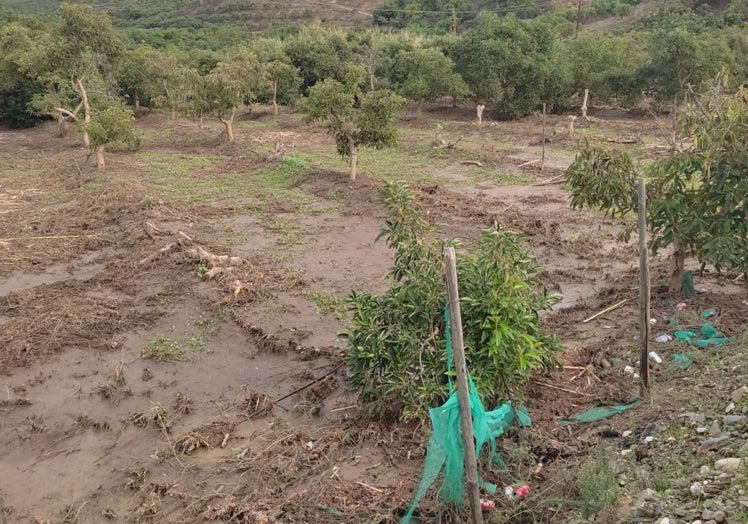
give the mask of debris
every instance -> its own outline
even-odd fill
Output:
[[[668,342],[673,340],[672,336],[669,335],[669,334],[663,333],[658,335],[653,339],[657,342],[662,343]]]
[[[701,455],[708,451],[716,449],[726,444],[731,438],[729,434],[725,433],[716,437],[711,438],[701,442],[697,449],[697,454]]]
[[[680,310],[684,310],[687,308],[687,304],[685,302],[681,302],[676,305],[676,309]]]
[[[608,307],[593,315],[582,321],[582,323],[586,323],[590,321],[595,319],[604,314],[612,311],[624,305],[629,299],[625,299],[619,302]]]
[[[492,510],[495,508],[495,501],[491,500],[485,500],[481,499],[480,501],[481,509],[485,512]]]
[[[663,361],[661,357],[655,352],[651,350],[648,354],[649,358],[657,364],[661,364]]]
[[[715,309],[711,308],[707,309],[702,312],[702,316],[705,320],[706,319],[714,315],[715,313]]]
[[[681,370],[685,370],[689,368],[693,363],[692,359],[686,354],[675,353],[672,359],[676,366],[678,366]]]
[[[557,423],[561,425],[569,425],[573,424],[593,422],[614,416],[637,406],[643,402],[639,399],[637,399],[625,405],[605,406],[601,406],[592,408],[570,419],[558,419]]]
[[[682,340],[700,348],[705,348],[711,345],[718,346],[729,342],[729,338],[723,337],[719,331],[712,325],[707,323],[702,326],[701,331],[701,338],[697,338],[697,333],[693,331],[676,331],[674,334],[676,340]]]

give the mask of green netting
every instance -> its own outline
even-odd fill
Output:
[[[443,405],[428,410],[433,430],[429,442],[422,476],[410,507],[400,524],[407,524],[421,499],[443,471],[443,479],[439,497],[442,501],[462,506],[464,499],[464,447],[462,439],[459,399],[449,377],[450,396]],[[519,425],[529,426],[531,422],[525,409],[514,410],[510,401],[488,413],[484,408],[472,378],[468,375],[470,407],[473,421],[473,431],[478,456],[485,445],[489,445],[491,463],[499,464],[506,471],[506,466],[496,449],[496,440],[506,428],[516,421]],[[449,316],[445,310],[448,372],[450,376],[452,356]],[[479,481],[482,488],[492,494],[496,491],[496,485]]]
[[[589,409],[569,419],[557,419],[557,423],[561,425],[569,425],[573,424],[594,422],[608,418],[635,407],[641,403],[641,399],[636,399],[629,403],[622,405],[604,406],[600,406]]]
[[[682,340],[700,348],[704,348],[711,345],[718,346],[729,342],[729,338],[725,337],[712,325],[707,323],[702,326],[701,331],[701,338],[698,338],[698,334],[693,331],[677,331],[673,334],[676,340]]]

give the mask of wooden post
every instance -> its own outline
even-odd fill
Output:
[[[640,262],[640,380],[640,394],[644,399],[649,396],[650,389],[649,364],[650,306],[650,281],[649,272],[646,212],[646,184],[644,179],[638,179],[638,219]]]
[[[579,38],[578,37],[580,24],[581,12],[581,8],[582,0],[578,0],[578,8],[576,22],[575,39]]]
[[[542,142],[541,157],[541,172],[544,167],[545,154],[546,134],[546,103],[543,103],[542,108],[542,137],[541,144]]]
[[[446,247],[444,253],[449,311],[457,382],[458,394],[461,416],[461,424],[464,449],[465,477],[468,497],[473,524],[482,524],[483,522],[478,485],[477,460],[473,435],[472,418],[469,399],[468,377],[463,342],[463,337],[457,280],[455,251],[453,247]]]

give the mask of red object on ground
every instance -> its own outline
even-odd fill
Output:
[[[516,496],[520,500],[524,498],[530,493],[530,489],[528,485],[526,484],[522,484],[514,489],[514,492]]]
[[[495,502],[492,500],[481,500],[481,509],[484,511],[489,511],[495,508]]]

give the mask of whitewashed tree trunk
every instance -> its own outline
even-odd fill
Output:
[[[233,127],[233,122],[236,112],[236,108],[233,108],[230,113],[228,118],[224,118],[221,116],[219,116],[220,121],[222,122],[225,127],[226,135],[227,133],[227,138],[229,142],[233,142],[234,138]]]
[[[569,124],[567,133],[567,137],[571,137],[574,133],[574,123],[577,118],[578,117],[571,115],[573,116],[569,116]]]
[[[357,174],[357,165],[358,153],[356,145],[354,139],[351,137],[349,137],[350,164],[350,180],[355,182]]]
[[[273,80],[272,83],[272,99],[273,111],[274,115],[277,115],[278,113],[277,94],[277,90],[278,84],[277,80]]]
[[[102,169],[107,166],[105,164],[104,153],[104,145],[101,145],[95,149],[95,154],[97,162],[97,167],[98,169]]]
[[[589,121],[587,114],[588,107],[588,103],[589,89],[585,89],[584,94],[583,102],[581,108],[583,118],[587,121]]]
[[[75,87],[81,98],[81,102],[84,113],[84,129],[90,124],[91,118],[91,113],[87,93],[83,84],[81,78],[75,78]],[[84,147],[89,148],[90,146],[90,140],[88,132],[84,130],[82,134],[82,139]]]
[[[481,126],[482,124],[482,119],[485,106],[484,104],[479,104],[476,109],[477,109],[477,113],[478,125]]]

